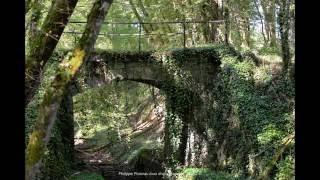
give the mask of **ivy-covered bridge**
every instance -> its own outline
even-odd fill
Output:
[[[172,129],[180,129],[177,135],[181,134],[181,143],[175,150],[180,157],[182,163],[185,159],[186,145],[187,141],[182,139],[188,138],[188,124],[193,122],[194,119],[201,120],[203,113],[199,112],[205,109],[204,101],[208,101],[209,91],[213,88],[216,76],[219,70],[220,60],[220,56],[227,55],[238,56],[237,52],[231,48],[226,46],[216,46],[211,47],[186,49],[179,49],[163,52],[119,52],[97,51],[92,53],[86,65],[79,75],[84,77],[86,84],[92,88],[107,84],[114,80],[127,80],[139,82],[152,85],[166,93],[168,117],[171,111],[171,116],[172,122],[166,122],[166,141],[167,154],[173,153],[172,148],[174,142],[170,142],[175,135],[169,132]],[[78,93],[76,86],[70,86],[61,106],[59,116],[57,122],[65,124],[61,130],[62,137],[68,137],[70,146],[67,147],[73,147],[73,123],[72,96]],[[198,109],[191,109],[194,103],[198,103]],[[73,157],[64,153],[63,155],[67,157]],[[72,151],[67,152],[72,153]]]
[[[157,163],[149,166],[160,168],[152,171],[156,171],[165,167],[176,167],[176,165],[190,166],[211,167],[215,169],[224,169],[234,165],[238,171],[254,174],[257,169],[249,173],[246,167],[247,163],[247,157],[251,149],[243,147],[247,143],[248,147],[255,143],[255,136],[248,140],[246,136],[254,132],[250,128],[246,129],[241,128],[235,115],[237,111],[232,99],[232,88],[230,84],[234,80],[243,85],[250,87],[251,69],[245,69],[245,74],[238,74],[232,66],[227,67],[221,62],[229,60],[242,62],[245,57],[231,47],[224,45],[215,45],[201,48],[185,48],[162,52],[125,52],[95,51],[91,53],[87,62],[81,71],[77,79],[82,81],[72,83],[65,95],[59,110],[54,134],[49,145],[49,155],[45,162],[47,163],[45,171],[50,177],[60,178],[63,171],[61,164],[67,166],[73,161],[74,145],[74,132],[73,105],[72,97],[81,91],[78,84],[84,83],[91,88],[106,86],[113,81],[133,81],[148,84],[160,89],[165,96],[165,103],[166,111],[165,115],[164,144],[162,151],[162,158]],[[226,73],[231,75],[225,80]],[[248,93],[248,89],[240,93]],[[253,61],[252,67],[256,65]],[[61,165],[56,166],[57,162]],[[253,97],[254,95],[246,94]]]

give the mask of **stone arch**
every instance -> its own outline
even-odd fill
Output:
[[[208,90],[214,85],[216,74],[218,73],[220,65],[220,54],[219,49],[213,47],[209,48],[189,49],[183,49],[159,53],[155,52],[125,53],[118,52],[96,51],[91,54],[80,76],[83,76],[86,84],[92,88],[110,83],[115,80],[124,80],[140,82],[154,86],[161,90],[163,90],[168,98],[173,100],[168,102],[172,107],[181,105],[175,103],[183,101],[183,98],[175,99],[176,93],[182,93],[186,99],[191,98],[187,103],[194,103],[197,101],[204,101]],[[202,111],[202,107],[195,109],[188,106],[182,107],[182,111],[177,113],[175,108],[171,109],[172,113],[176,113],[176,117],[182,119],[182,125],[179,131],[180,143],[178,147],[174,150],[178,160],[181,164],[185,164],[187,157],[191,152],[187,150],[187,144],[190,138],[190,132],[193,136],[200,134],[197,138],[200,138],[201,132],[193,127],[191,123],[192,119],[199,119],[203,117],[197,117],[197,113]],[[172,143],[169,136],[165,139],[165,145],[168,150],[164,150],[165,158],[172,150]],[[173,125],[166,123],[166,132]],[[76,90],[71,90],[73,94],[77,94]],[[184,114],[185,111],[189,113]],[[73,84],[71,87],[75,87]]]

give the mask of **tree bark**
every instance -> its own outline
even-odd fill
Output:
[[[63,98],[62,99],[60,107],[57,114],[57,118],[59,122],[57,124],[60,134],[61,138],[62,136],[61,142],[64,146],[64,150],[63,157],[70,162],[73,162],[74,154],[73,152],[74,148],[74,126],[73,105],[73,94],[71,88],[73,87],[69,86]],[[58,151],[62,149],[56,149]]]
[[[275,47],[277,46],[276,31],[276,21],[275,12],[276,14],[275,9],[276,11],[275,4],[275,0],[271,0],[273,1],[270,1],[269,18],[270,32],[270,45],[271,47]]]
[[[26,152],[26,180],[32,180],[37,176],[42,165],[42,160],[45,153],[46,147],[49,140],[52,127],[54,125],[58,109],[66,89],[75,76],[81,66],[86,60],[89,54],[93,48],[108,10],[112,4],[112,0],[96,0],[87,19],[87,24],[84,32],[80,40],[70,57],[67,57],[60,65],[56,75],[50,85],[45,91],[44,98],[39,108],[39,113],[38,118],[35,123],[35,125],[30,137]]]
[[[207,0],[207,2],[202,5],[201,12],[202,17],[205,21],[214,20],[219,20],[220,16],[220,11],[218,3],[214,0]],[[214,23],[210,23],[206,24],[203,24],[204,33],[203,33],[206,43],[212,43],[216,41],[217,37],[217,31],[218,25],[217,25]]]
[[[270,41],[270,33],[268,17],[268,8],[267,10],[268,2],[270,0],[261,0],[261,6],[263,11],[264,17],[266,36],[266,39],[269,44]]]
[[[224,9],[224,13],[225,27],[225,42],[228,46],[229,43],[230,31],[230,17],[229,10],[226,6]]]
[[[140,23],[144,22],[143,19],[138,12],[138,11],[133,1],[134,0],[129,0],[129,2],[131,6],[133,12]],[[143,28],[146,33],[151,33],[149,32],[153,31],[153,27],[151,26],[150,25],[150,30],[145,24],[141,24]]]
[[[25,14],[27,14],[31,8],[32,0],[25,0]]]
[[[41,82],[40,76],[43,68],[52,54],[70,17],[76,5],[78,0],[55,0],[52,4],[47,16],[41,28],[40,32],[37,32],[37,35],[32,37],[29,43],[30,51],[26,58],[26,63],[25,92],[25,106],[31,101],[37,90]]]
[[[245,17],[244,20],[245,18],[244,23],[244,28],[243,26],[245,38],[246,44],[250,49],[251,45],[251,34],[250,30],[251,32],[250,25],[250,21],[249,17]]]
[[[290,10],[290,18],[291,16],[290,21],[290,26],[291,24],[290,28],[291,32],[290,41],[294,47],[295,45],[295,7],[291,9]],[[295,6],[294,2],[292,2],[291,5]]]
[[[219,20],[220,11],[218,3],[214,0],[211,0],[211,8],[212,8],[210,12],[211,12],[211,15],[209,20]],[[212,42],[216,42],[218,33],[217,28],[218,30],[218,25],[214,23],[212,23],[211,26],[210,32],[211,30],[210,37],[210,41]]]
[[[31,10],[31,14],[29,19],[25,21],[27,21],[27,25],[26,29],[28,35],[28,39],[29,43],[31,41],[39,34],[37,30],[38,28],[38,23],[42,15],[43,3],[41,0],[34,0],[30,2],[29,0],[28,5],[28,11]]]
[[[138,5],[142,11],[144,17],[143,17],[139,14],[136,6],[133,1],[134,0],[129,0],[129,2],[132,8],[132,10],[140,23],[143,23],[145,18],[149,17],[148,16],[148,14],[141,1],[142,0],[138,0]],[[150,24],[141,24],[144,30],[147,34],[152,32],[156,30],[157,29],[154,25]],[[160,42],[160,45],[166,44],[161,36],[157,36],[153,39]]]
[[[291,55],[290,56],[289,37],[289,33],[290,25],[289,20],[290,4],[290,0],[279,0],[279,4],[280,8],[278,17],[280,29],[281,45],[282,54],[283,66],[283,72],[285,73],[290,65]]]
[[[29,9],[30,0],[25,0],[25,14],[27,14],[27,12],[28,12],[30,8]]]
[[[264,14],[265,20],[265,27],[267,34],[267,39],[269,43],[270,47],[272,47],[276,46],[276,30],[275,23],[276,25],[275,10],[275,0],[262,0],[261,3]]]

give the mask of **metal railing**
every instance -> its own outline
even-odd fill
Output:
[[[187,31],[188,32],[194,33],[198,31],[187,30],[187,26],[189,24],[213,24],[215,23],[220,24],[224,24],[225,20],[212,20],[208,21],[196,20],[186,21],[188,20],[182,20],[178,21],[170,21],[150,22],[103,22],[104,25],[135,25],[138,29],[138,33],[113,33],[115,32],[109,33],[99,33],[99,36],[138,36],[138,41],[139,53],[141,50],[141,40],[142,36],[146,36],[161,35],[161,36],[165,35],[169,36],[174,35],[181,35],[183,38],[183,47],[186,48],[187,35]],[[143,25],[154,25],[156,24],[177,24],[183,27],[181,28],[182,32],[161,33],[148,33],[144,30],[142,34]],[[82,21],[70,21],[69,24],[85,24],[88,22]],[[65,34],[81,34],[84,32],[74,31],[66,31]]]

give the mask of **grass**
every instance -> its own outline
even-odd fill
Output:
[[[243,180],[246,178],[242,177],[238,177],[235,175],[224,172],[221,172],[213,171],[207,168],[185,168],[187,169],[183,169],[181,173],[179,175],[177,179],[178,180],[209,180],[207,179],[214,180]]]
[[[104,179],[101,175],[94,173],[82,173],[75,175],[69,178],[71,180],[104,180]]]

